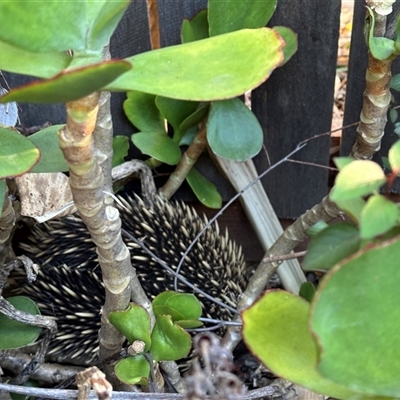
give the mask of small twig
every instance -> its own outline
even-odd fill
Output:
[[[308,165],[314,167],[325,169],[326,169],[337,172],[338,170],[338,168],[326,166],[326,165],[317,164],[315,163],[298,160],[289,159],[286,161],[293,163],[301,164],[304,165]]]

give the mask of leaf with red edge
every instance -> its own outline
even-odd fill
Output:
[[[99,90],[104,86],[111,82],[119,76],[132,68],[132,65],[126,61],[120,60],[118,61],[110,61],[75,69],[64,71],[50,79],[42,81],[36,81],[27,85],[14,89],[0,98],[0,103],[5,103],[10,101],[40,103],[63,103],[73,101],[84,97],[94,92]]]

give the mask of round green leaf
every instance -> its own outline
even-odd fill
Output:
[[[284,60],[281,65],[281,66],[288,62],[292,56],[297,52],[298,46],[297,34],[292,31],[291,29],[284,26],[276,26],[272,29],[276,30],[283,39],[284,40],[286,45],[283,47]]]
[[[333,160],[338,169],[341,170],[347,165],[355,161],[355,159],[351,157],[335,157]]]
[[[202,311],[201,304],[194,294],[186,293],[179,293],[169,290],[159,294],[152,302],[154,311],[156,317],[167,314],[171,315],[173,322],[186,319],[192,319],[197,320],[201,315]]]
[[[360,236],[357,228],[349,223],[343,222],[339,222],[323,230],[311,240],[307,253],[303,262],[302,268],[305,270],[328,270],[344,258],[356,252],[360,246]]]
[[[83,52],[87,50],[100,50],[110,37],[128,4],[129,0],[117,1],[71,1],[47,0],[45,1],[10,1],[0,2],[0,39],[17,47],[36,52],[63,51],[71,49],[77,52]]]
[[[21,74],[34,76],[42,78],[49,78],[57,74],[62,70],[68,67],[72,59],[66,52],[38,53],[18,48],[11,45],[0,40],[0,54],[3,54],[0,58],[0,70]]]
[[[191,336],[179,326],[173,323],[170,316],[166,315],[167,316],[159,316],[157,319],[151,335],[152,344],[150,351],[155,361],[168,361],[177,360],[188,355],[192,345]]]
[[[194,193],[200,202],[209,208],[220,209],[222,205],[222,198],[216,186],[212,183],[200,173],[197,169],[193,167],[189,172],[186,179]]]
[[[369,198],[361,213],[360,228],[360,236],[364,239],[371,239],[388,231],[397,224],[398,218],[398,210],[396,204],[388,200],[383,196],[379,194],[375,194]]]
[[[315,295],[316,291],[315,286],[310,282],[303,282],[300,288],[299,295],[301,297],[311,303]]]
[[[182,123],[179,128],[180,135],[182,135],[182,137],[180,141],[179,142],[180,145],[187,145],[191,144],[192,140],[191,139],[188,143],[184,137],[184,136],[190,128],[197,127],[198,124],[205,119],[208,113],[209,109],[209,105],[208,104],[199,108],[192,114],[187,117]]]
[[[400,74],[397,74],[392,77],[390,85],[391,88],[397,91],[400,91]]]
[[[305,387],[315,392],[339,399],[349,399],[353,392],[330,381],[319,374],[316,369],[318,354],[317,346],[308,327],[308,321],[309,303],[303,299],[291,293],[282,291],[269,291],[248,309],[242,313],[243,327],[242,333],[246,344],[254,355],[258,357],[274,374]]]
[[[128,357],[118,362],[114,369],[117,377],[119,380],[127,384],[133,385],[137,384],[143,386],[147,386],[150,373],[150,366],[146,358],[142,355],[137,355],[133,357]]]
[[[123,91],[136,90],[171,98],[196,101],[208,101],[224,99],[235,97],[258,86],[267,79],[274,69],[279,66],[283,59],[282,49],[283,45],[281,37],[274,31],[268,28],[242,30],[202,40],[139,54],[127,59],[136,66],[107,86],[104,90],[117,91]]]
[[[9,177],[13,177],[21,175],[29,171],[40,159],[40,150],[28,139],[15,130],[0,127],[0,179]]]
[[[251,29],[264,27],[270,19],[276,9],[277,0],[240,1],[234,0],[226,0],[222,1],[218,0],[208,0],[208,16],[210,36],[214,36],[247,28]]]
[[[40,103],[63,103],[76,100],[84,97],[98,90],[107,84],[111,82],[120,75],[132,68],[131,64],[125,61],[108,61],[102,63],[64,71],[50,79],[42,81],[37,81],[21,87],[12,90],[7,94],[0,98],[0,103],[5,103],[10,101]]]
[[[131,345],[136,340],[142,340],[145,344],[145,352],[149,349],[151,342],[150,334],[151,328],[149,315],[144,308],[133,303],[131,303],[128,309],[124,311],[119,311],[111,312],[109,316],[110,321],[127,339]]]
[[[195,295],[187,293],[175,293],[175,295],[170,297],[166,302],[166,306],[170,307],[184,315],[184,319],[197,319],[201,317],[202,309],[201,304]]]
[[[398,175],[399,173],[400,175],[400,140],[399,140],[394,144],[393,144],[389,151],[388,157],[392,171],[396,171]]]
[[[312,308],[311,325],[317,336],[321,349],[321,357],[318,369],[325,376],[336,382],[362,394],[393,397],[399,398],[400,384],[399,378],[400,370],[400,292],[398,283],[400,279],[399,261],[400,257],[400,241],[397,237],[384,243],[364,249],[355,256],[332,269],[321,283]]]
[[[40,327],[28,325],[11,319],[0,313],[0,349],[12,349],[19,348],[32,343],[37,339],[41,331]],[[40,311],[34,302],[29,298],[22,296],[16,296],[5,299],[17,309],[28,313],[32,315],[39,315]]]
[[[263,131],[256,117],[240,99],[231,99],[212,103],[209,117],[207,123],[207,140],[213,152],[221,157],[237,161],[245,161],[254,156],[261,150],[263,139]]]
[[[337,203],[340,207],[339,203],[341,199],[346,200],[364,196],[370,194],[372,191],[377,190],[385,183],[386,179],[382,168],[375,162],[368,160],[355,160],[341,169],[336,179],[334,187],[331,192],[330,196],[331,200]]]
[[[177,143],[164,132],[152,132],[148,131],[146,132],[140,132],[132,135],[132,140],[136,147],[140,149],[143,154],[149,155],[158,160],[170,165],[174,165],[178,164],[181,158],[181,151]]]
[[[128,155],[129,145],[129,140],[127,136],[123,136],[119,135],[113,137],[113,154],[112,167],[114,167],[121,164],[125,161],[125,157]]]
[[[164,123],[164,118],[155,104],[156,96],[151,94],[144,93],[136,91],[129,91],[127,97],[123,104],[124,111],[127,117],[136,128],[141,131],[158,131],[162,132],[165,130]]]
[[[185,19],[182,24],[181,33],[181,39],[182,43],[187,43],[207,38],[209,37],[208,14],[207,10],[202,10],[198,13],[190,20]]]
[[[35,165],[31,171],[35,173],[50,172],[63,172],[68,171],[68,166],[65,161],[63,154],[58,143],[58,131],[65,125],[53,125],[37,132],[28,138],[39,148],[41,155],[39,162]]]
[[[179,131],[181,123],[188,117],[192,115],[196,110],[198,106],[199,102],[192,102],[167,98],[161,96],[157,96],[156,100],[156,104],[158,108],[163,116],[174,129],[174,140],[178,143],[181,135]]]

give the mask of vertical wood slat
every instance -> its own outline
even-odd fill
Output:
[[[277,162],[298,145],[301,141],[314,135],[329,131],[331,125],[338,40],[340,19],[340,0],[321,1],[307,0],[299,0],[295,2],[278,1],[278,7],[269,26],[282,25],[290,28],[298,34],[299,50],[288,63],[274,72],[268,80],[252,93],[252,107],[264,129],[265,145],[272,163]],[[262,182],[279,217],[295,218],[320,201],[327,192],[327,181],[328,173],[326,169],[291,163],[285,163],[267,175]],[[329,136],[311,142],[293,158],[327,166],[329,160]],[[268,168],[268,161],[262,152],[255,160],[259,173]]]
[[[345,111],[343,124],[346,125],[359,121],[365,87],[365,75],[368,61],[367,52],[363,30],[366,12],[364,0],[355,0],[352,37],[348,70],[347,90],[346,97]],[[382,157],[387,157],[388,151],[390,147],[399,137],[394,133],[394,128],[392,123],[388,121],[382,141],[381,149],[372,158],[383,166]],[[341,155],[346,156],[349,154],[356,138],[356,126],[345,129],[343,133],[341,151]],[[400,60],[396,59],[392,66],[392,74],[400,73]],[[400,193],[400,182],[397,180],[392,188],[392,192]],[[397,103],[400,104],[400,95],[396,92],[392,92]],[[400,2],[395,2],[393,16],[396,11],[400,9]],[[389,16],[388,22],[392,19]]]

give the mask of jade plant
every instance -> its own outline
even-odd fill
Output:
[[[153,328],[148,312],[142,307],[132,303],[127,310],[112,312],[109,317],[111,322],[126,338],[135,353],[118,362],[115,368],[116,376],[123,382],[130,384],[148,385],[150,376],[154,373],[153,362],[178,360],[188,355],[192,347],[191,335],[183,329],[200,327],[202,323],[198,320],[201,315],[201,304],[193,294],[177,293],[173,291],[166,291],[157,296],[152,303],[156,320]]]
[[[62,166],[55,166],[53,170],[64,170],[68,165],[70,186],[76,208],[96,241],[98,252],[102,254],[100,261],[106,294],[100,338],[107,336],[108,347],[100,345],[100,356],[104,358],[118,351],[123,338],[108,322],[109,312],[126,308],[133,292],[137,303],[148,304],[136,276],[132,276],[129,254],[124,246],[117,221],[111,213],[106,213],[108,197],[104,194],[111,192],[111,172],[107,167],[111,160],[109,148],[98,150],[94,147],[108,140],[104,132],[112,136],[110,117],[101,107],[100,97],[107,91],[138,92],[179,101],[202,102],[227,101],[234,104],[232,99],[260,85],[285,59],[283,33],[277,29],[263,28],[276,6],[276,0],[250,3],[224,2],[209,0],[209,15],[210,31],[206,38],[139,54],[122,60],[103,60],[103,51],[118,23],[129,4],[129,0],[96,2],[90,1],[62,2],[51,0],[44,2],[0,2],[0,70],[40,78],[20,88],[14,88],[0,98],[0,102],[66,103],[67,125],[39,133],[45,137],[47,144],[40,147],[11,128],[1,128],[0,199],[4,199],[6,192],[5,178],[13,178],[29,172],[48,152],[50,161],[61,161]],[[221,21],[221,16],[236,10],[239,25]],[[93,133],[96,125],[103,134],[101,141],[94,144]],[[58,146],[62,149],[63,157],[47,150]],[[99,217],[103,218],[102,231],[98,233]],[[199,34],[192,25],[192,36]],[[116,243],[112,250],[107,244],[111,242]],[[261,146],[260,131],[257,146]],[[256,151],[254,145],[250,153]],[[114,237],[105,237],[109,233]]]
[[[381,194],[381,190],[391,184],[400,171],[400,140],[391,147],[388,158],[392,171],[386,176],[381,166],[373,161],[339,158],[335,160],[339,172],[330,196],[347,217],[347,221],[320,227],[313,237],[302,268],[308,270],[324,270],[326,273],[310,302],[302,297],[283,291],[269,291],[250,308],[243,312],[243,335],[250,349],[276,374],[318,393],[340,399],[371,398],[399,398],[400,348],[399,333],[400,327],[400,294],[398,287],[400,272],[398,265],[400,254],[400,207]]]

